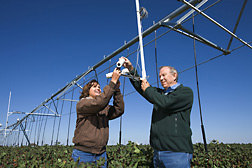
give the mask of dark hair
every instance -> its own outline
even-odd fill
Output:
[[[83,88],[80,96],[79,99],[85,98],[89,96],[89,91],[92,86],[96,83],[99,84],[97,80],[93,79],[94,80],[89,81]]]

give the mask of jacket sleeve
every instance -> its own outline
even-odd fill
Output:
[[[111,120],[121,116],[124,112],[124,104],[123,95],[121,93],[119,88],[117,88],[117,89],[114,93],[113,100],[114,98],[113,105],[114,106],[110,106],[108,113],[108,117],[110,121]]]
[[[76,109],[78,114],[84,116],[93,115],[97,113],[103,109],[107,106],[111,98],[112,97],[116,87],[116,86],[117,85],[110,81],[109,85],[106,85],[104,88],[102,93],[94,99],[87,99],[85,98],[80,100],[77,104]]]
[[[186,110],[186,109],[191,108],[193,101],[193,93],[191,89],[188,87],[180,86],[172,92],[166,95],[162,94],[161,93],[157,91],[157,89],[152,87],[148,87],[143,94],[151,103],[156,105],[161,108],[172,113],[173,113]]]
[[[141,88],[141,81],[134,80],[130,79],[130,81],[133,86],[139,94],[143,96],[146,100],[153,104],[153,103],[149,98],[149,97],[145,95],[147,94],[144,94],[143,90]],[[130,74],[135,76],[139,77],[139,75],[136,70],[135,67],[131,72],[130,70]],[[157,91],[159,89],[154,87],[152,88]]]
[[[136,80],[130,79],[130,81],[133,86],[140,95],[145,96],[143,94],[143,90],[141,88],[141,81],[140,80]],[[138,74],[136,69],[134,67],[132,71],[130,71],[130,74],[136,76],[136,77],[140,77],[139,74]]]
[[[181,85],[180,89],[175,89],[178,91],[174,91],[167,95],[162,94],[163,90],[162,89],[150,86],[151,87],[146,88],[145,93],[141,88],[141,81],[138,81],[130,79],[130,81],[135,89],[140,94],[148,101],[152,104],[153,104],[163,109],[168,112],[173,113],[180,111],[187,110],[185,109],[191,108],[193,101],[193,94],[192,90],[188,87],[185,87]],[[132,75],[139,76],[135,68],[129,73]]]

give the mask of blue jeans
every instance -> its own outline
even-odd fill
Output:
[[[162,151],[154,150],[153,163],[155,168],[190,168],[191,164],[192,156],[192,154],[180,152],[164,151]]]
[[[107,166],[107,156],[106,152],[105,152],[101,154],[95,154],[82,151],[75,149],[73,149],[72,156],[73,160],[76,162],[79,157],[80,157],[80,158],[79,162],[90,163],[90,164],[94,162],[95,164],[97,159],[98,161],[100,157],[101,157],[105,158],[105,162],[103,166],[102,167],[102,168],[106,168]]]

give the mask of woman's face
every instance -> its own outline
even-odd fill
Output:
[[[99,84],[95,82],[91,88],[90,87],[89,93],[89,97],[96,98],[97,95],[98,97],[101,93],[100,85]]]

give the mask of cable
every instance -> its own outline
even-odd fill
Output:
[[[200,94],[199,87],[198,72],[197,68],[196,64],[197,66],[196,50],[195,39],[193,39],[194,56],[195,64],[195,71],[197,86],[198,101],[199,105],[200,114],[201,126],[203,138],[204,145],[206,153],[208,153],[207,147],[206,136],[203,122],[202,111],[201,107]],[[192,20],[193,26],[193,32],[195,32],[195,29],[194,18],[193,16]],[[193,15],[194,16],[194,13]]]
[[[43,133],[42,140],[42,144],[40,145],[43,145],[45,132],[46,125],[48,117],[48,115],[47,115],[45,120],[44,130]],[[49,113],[49,108],[48,110],[47,108],[47,114],[50,114]],[[50,109],[51,104],[50,103],[49,107]]]
[[[157,45],[156,40],[156,29],[155,31],[155,60],[156,70],[156,74],[157,86],[159,89],[159,84],[158,75],[159,77],[158,73],[157,60],[157,47],[156,43]]]
[[[69,139],[70,123],[71,121],[72,107],[72,103],[74,102],[71,102],[70,105],[70,111],[69,120],[68,127],[67,140],[67,147],[69,144],[68,145]],[[72,94],[72,98],[73,100],[74,91],[73,89]]]
[[[53,143],[53,139],[55,127],[55,121],[56,123],[55,119],[56,121],[56,117],[54,117],[53,127],[52,132],[51,145],[52,147]],[[55,108],[57,114],[58,114],[58,110],[57,109],[59,100],[58,102],[57,100],[57,105],[55,105],[55,103],[53,99],[52,100],[53,104]]]
[[[60,129],[61,121],[61,117],[59,118],[58,129],[56,141],[56,145],[58,145],[59,129]],[[62,102],[61,111],[60,115],[62,116],[62,115],[64,104],[65,101],[63,100]],[[64,93],[64,97],[65,99],[65,95]]]

